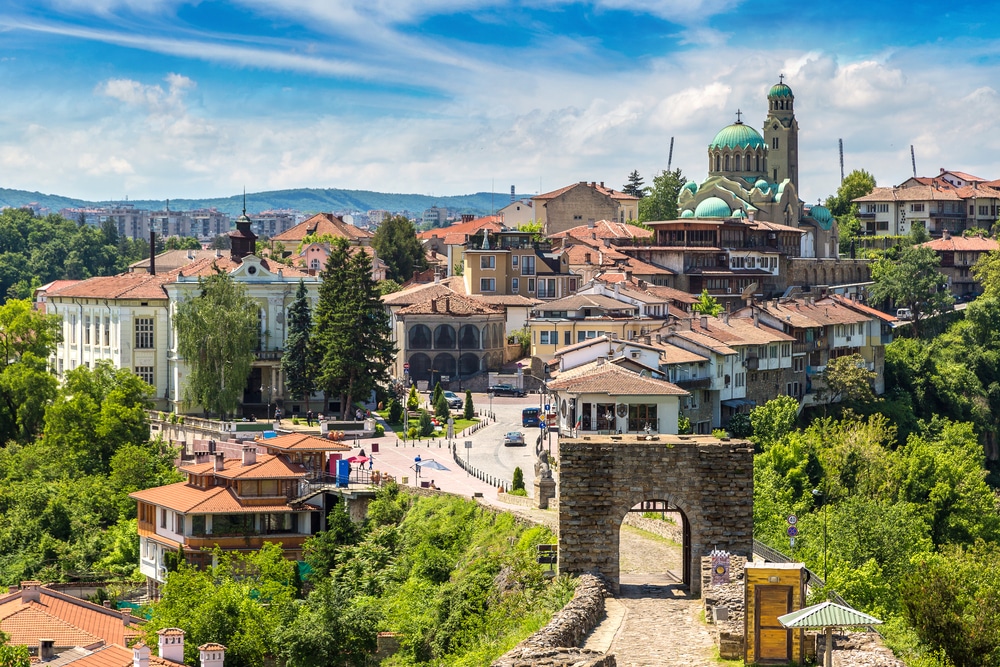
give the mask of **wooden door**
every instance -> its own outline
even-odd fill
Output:
[[[788,586],[765,586],[757,585],[755,589],[755,644],[757,648],[757,657],[758,661],[779,662],[790,662],[792,657],[792,631],[785,628],[777,621],[778,617],[792,611],[792,588]]]

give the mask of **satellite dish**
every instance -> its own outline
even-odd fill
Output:
[[[752,298],[753,294],[757,291],[758,287],[758,282],[753,282],[744,289],[741,294],[742,299],[746,300]]]

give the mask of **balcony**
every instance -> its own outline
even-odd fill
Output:
[[[185,537],[185,547],[194,550],[215,548],[217,546],[223,549],[260,549],[265,542],[280,543],[284,549],[299,549],[310,536],[302,534],[283,533],[263,534],[256,533],[240,536],[215,536],[211,535],[201,536],[191,536]]]
[[[792,344],[792,348],[793,354],[807,353],[818,350],[822,347],[820,339],[806,342],[796,342]]]
[[[707,389],[711,387],[712,379],[709,377],[702,377],[700,378],[696,378],[676,379],[673,383],[684,389]]]
[[[283,351],[281,350],[257,350],[255,353],[255,357],[257,361],[280,361],[282,357]]]

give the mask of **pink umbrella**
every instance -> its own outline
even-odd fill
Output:
[[[347,461],[353,463],[366,463],[369,459],[369,457],[362,455],[357,456],[348,457]]]

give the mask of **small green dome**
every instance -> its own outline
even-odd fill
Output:
[[[833,216],[829,209],[820,205],[814,205],[811,209],[810,213],[814,220],[822,224],[831,222]]]
[[[764,147],[765,143],[761,135],[753,128],[741,122],[737,122],[726,127],[719,131],[708,148],[751,148]]]
[[[767,181],[763,179],[760,179],[755,182],[754,186],[761,191],[765,192],[769,189],[769,185]]]
[[[792,91],[788,85],[783,83],[773,85],[768,94],[768,97],[790,98],[794,98]]]
[[[745,212],[741,209],[738,209],[732,214],[734,218],[738,218],[742,219],[747,217]]]
[[[698,188],[698,184],[693,181],[688,181],[684,184],[683,188],[689,190],[693,194],[697,193]]]
[[[693,211],[689,209],[684,209],[679,217],[684,218],[693,218],[694,216],[694,211]]]
[[[698,218],[725,218],[730,216],[732,212],[728,204],[718,197],[708,197],[697,205],[694,215]]]

